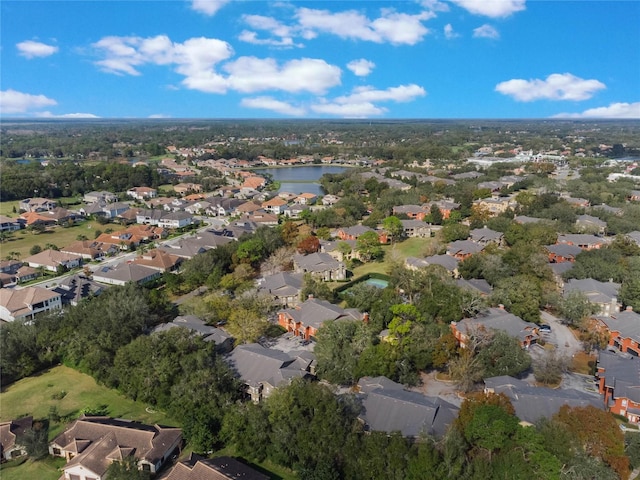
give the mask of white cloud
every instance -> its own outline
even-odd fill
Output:
[[[455,32],[451,24],[447,24],[444,28],[444,34],[447,39],[452,39],[460,36],[459,35],[459,34]]]
[[[257,32],[247,30],[243,30],[238,37],[238,39],[244,42],[253,44],[258,45],[265,45],[279,47],[303,47],[299,44],[295,44],[291,37],[284,37],[280,39],[264,39],[258,38]]]
[[[241,99],[241,106],[251,108],[262,109],[272,111],[280,114],[294,116],[303,116],[306,112],[304,108],[294,106],[286,102],[278,100],[268,96],[263,96],[259,97]]]
[[[291,60],[279,66],[276,60],[271,58],[261,59],[254,57],[242,57],[237,60],[224,65],[224,70],[229,73],[227,80],[229,87],[242,92],[254,92],[266,90],[281,90],[289,92],[300,92],[305,91],[317,94],[323,93],[330,88],[340,84],[341,71],[339,67],[329,64],[323,60],[305,58]]]
[[[357,76],[368,76],[375,67],[375,63],[365,59],[359,59],[351,61],[347,64],[347,68],[351,71]]]
[[[334,115],[346,118],[365,118],[377,115],[381,115],[387,112],[387,108],[378,107],[368,102],[342,104],[331,102],[323,102],[321,103],[312,105],[311,108],[315,113]]]
[[[17,91],[12,89],[0,91],[0,114],[4,115],[7,114],[26,113],[26,112],[48,106],[58,105],[56,101],[47,97],[44,95],[34,95]]]
[[[376,115],[384,114],[388,110],[375,104],[379,102],[391,101],[398,102],[407,102],[412,101],[419,97],[426,95],[426,91],[421,87],[415,84],[392,87],[382,90],[368,86],[355,88],[350,95],[340,96],[330,101],[324,99],[318,103],[311,106],[311,110],[317,113],[330,114],[350,118],[361,118]]]
[[[34,116],[41,118],[47,118],[70,119],[82,119],[101,118],[95,114],[87,113],[76,113],[58,114],[54,114],[49,111],[44,111],[42,112],[36,112]]]
[[[628,103],[621,102],[619,103],[613,103],[608,106],[588,109],[581,113],[561,113],[553,116],[555,118],[609,118],[632,119],[640,119],[640,102]]]
[[[485,24],[473,30],[473,37],[478,38],[485,38],[496,39],[500,37],[499,32],[492,26],[488,24]]]
[[[302,46],[294,44],[293,37],[296,35],[295,28],[290,27],[271,17],[259,15],[243,15],[242,19],[248,26],[255,30],[265,31],[279,39],[259,39],[258,34],[254,31],[245,30],[241,34],[239,38],[243,41],[254,44],[269,45],[274,46],[285,47]]]
[[[191,0],[191,8],[196,11],[204,14],[208,16],[212,16],[216,14],[221,8],[229,2],[229,0]]]
[[[449,12],[449,5],[444,2],[437,0],[420,0],[418,3],[423,7],[431,11],[438,12]]]
[[[147,117],[150,119],[159,119],[172,118],[171,115],[161,114],[152,114]]]
[[[357,11],[353,10],[338,12],[305,8],[300,8],[295,12],[303,38],[310,39],[316,37],[318,33],[327,33],[336,35],[342,38],[370,41],[377,43],[385,43],[413,45],[422,40],[430,32],[421,22],[434,17],[434,13],[426,11],[416,15],[398,13],[392,9],[382,9],[380,18],[371,20]]]
[[[473,14],[497,18],[507,17],[515,13],[526,9],[525,0],[449,0],[453,3],[463,8]]]
[[[46,57],[55,54],[60,49],[56,46],[48,45],[44,43],[29,40],[18,43],[16,46],[18,50],[20,55],[30,59],[38,57]]]
[[[562,74],[551,74],[545,80],[537,79],[526,80],[520,79],[514,79],[499,83],[494,89],[500,93],[511,96],[516,100],[525,102],[542,99],[555,100],[567,100],[576,101],[585,100],[591,98],[598,90],[605,89],[606,85],[599,81],[594,79],[586,80],[575,76],[569,73]]]

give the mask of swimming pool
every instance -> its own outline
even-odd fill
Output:
[[[387,287],[389,282],[386,280],[378,279],[374,278],[370,278],[365,281],[366,284],[370,285],[383,289]]]

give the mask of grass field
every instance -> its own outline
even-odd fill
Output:
[[[425,238],[410,238],[401,242],[390,245],[384,245],[382,248],[385,254],[383,262],[376,262],[366,263],[357,267],[353,271],[353,279],[369,273],[374,273],[387,274],[392,261],[396,259],[404,261],[408,257],[412,256],[419,257],[425,256],[426,251],[433,239]]]
[[[20,260],[30,256],[30,249],[35,245],[40,245],[44,250],[45,244],[52,244],[61,248],[77,240],[78,235],[83,235],[92,240],[97,229],[104,231],[108,228],[118,230],[121,226],[114,224],[100,225],[97,221],[89,220],[73,226],[66,228],[59,226],[53,227],[46,231],[38,234],[32,233],[24,229],[16,232],[6,241],[0,244],[0,258],[4,258],[11,252],[18,252]]]
[[[38,461],[27,460],[23,463],[19,463],[23,460],[9,462],[0,466],[0,478],[3,480],[24,480],[28,479],[49,480],[57,480],[61,475],[60,468],[65,464],[65,460],[61,458],[48,457]]]
[[[127,399],[116,391],[97,384],[92,377],[65,366],[57,366],[35,376],[23,379],[4,388],[0,394],[0,422],[26,415],[32,415],[37,419],[47,418],[51,407],[55,406],[61,416],[68,415],[72,417],[78,416],[83,408],[93,408],[107,404],[108,415],[116,417],[125,418],[152,424],[177,425],[175,421],[164,413],[147,410],[147,405]],[[53,424],[50,433],[50,439],[62,431],[63,426]],[[61,392],[67,392],[60,400]]]
[[[11,218],[15,218],[19,216],[18,214],[13,212],[14,208],[17,212],[19,203],[16,199],[15,201],[0,202],[0,215],[4,215]]]

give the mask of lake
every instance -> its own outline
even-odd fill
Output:
[[[269,174],[274,181],[280,182],[280,188],[277,192],[289,192],[297,194],[306,192],[321,196],[325,194],[321,186],[318,182],[320,178],[325,174],[336,174],[344,172],[348,167],[324,165],[316,165],[312,166],[289,167],[271,168],[260,168],[252,170],[258,174]]]

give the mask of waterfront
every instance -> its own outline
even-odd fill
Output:
[[[320,178],[325,174],[336,174],[344,172],[349,167],[324,165],[312,165],[310,166],[290,167],[268,168],[258,168],[253,170],[258,174],[269,174],[272,180],[281,183],[278,192],[304,193],[302,192],[312,193],[318,195],[325,195],[319,182]]]

